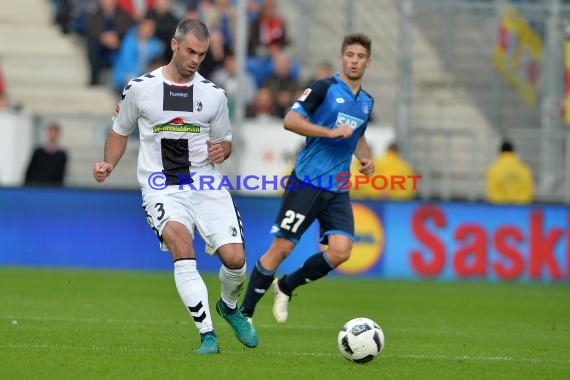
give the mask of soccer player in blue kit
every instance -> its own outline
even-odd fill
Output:
[[[292,174],[282,198],[281,208],[271,231],[275,237],[269,249],[262,255],[252,271],[241,309],[244,316],[252,318],[257,303],[271,286],[274,297],[273,314],[278,323],[286,322],[288,315],[288,306],[292,293],[297,287],[324,277],[332,270],[350,258],[354,237],[354,220],[345,175],[349,174],[353,153],[361,163],[361,173],[370,176],[374,174],[374,163],[364,134],[373,108],[373,98],[361,88],[363,76],[371,61],[371,39],[365,35],[357,33],[346,36],[342,43],[340,54],[342,72],[332,77],[316,81],[307,88],[284,118],[284,125],[286,129],[306,137],[306,144],[297,157]],[[326,250],[310,256],[298,270],[276,279],[275,273],[279,265],[291,252],[303,234],[316,218],[319,222],[321,242],[328,246]]]

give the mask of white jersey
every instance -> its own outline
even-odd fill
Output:
[[[200,167],[212,165],[208,159],[206,140],[216,143],[223,141],[231,141],[232,137],[226,96],[223,90],[196,72],[192,81],[186,84],[179,84],[168,81],[162,74],[164,66],[132,80],[126,86],[113,118],[113,130],[120,135],[126,136],[133,132],[135,128],[139,127],[140,143],[138,162],[137,177],[143,192],[173,192],[179,190],[179,180],[183,182],[191,172],[200,171]],[[151,183],[156,174],[162,174],[169,186],[158,190]]]

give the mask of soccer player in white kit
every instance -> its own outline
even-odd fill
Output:
[[[195,252],[193,247],[194,229],[198,230],[206,242],[207,254],[217,254],[222,263],[219,273],[221,284],[221,298],[216,304],[216,310],[230,325],[239,341],[247,347],[257,347],[258,337],[254,328],[237,307],[237,301],[246,279],[246,267],[241,220],[229,192],[219,185],[222,178],[216,167],[230,156],[232,137],[225,92],[196,72],[209,47],[209,31],[200,20],[188,19],[179,23],[171,43],[173,58],[167,65],[130,81],[125,88],[113,119],[114,123],[106,141],[103,162],[94,163],[93,174],[97,182],[104,182],[118,163],[126,148],[128,135],[138,127],[140,138],[137,175],[142,191],[143,205],[150,225],[160,239],[162,250],[169,251],[174,263],[174,278],[178,292],[200,333],[202,345],[195,351],[201,354],[220,353],[220,347],[213,327],[206,286],[197,269]],[[207,177],[212,186],[203,188],[197,184],[200,177]]]

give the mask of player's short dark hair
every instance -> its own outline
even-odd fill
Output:
[[[399,147],[397,143],[395,142],[393,142],[389,144],[388,149],[389,150],[396,152],[400,151],[399,150]]]
[[[512,142],[508,140],[504,140],[501,145],[500,150],[500,152],[514,152],[515,148],[513,143]]]
[[[58,131],[58,132],[61,131],[61,127],[60,126],[57,122],[53,121],[51,122],[49,122],[46,126],[47,129],[54,129]]]
[[[179,22],[177,26],[175,31],[174,38],[180,43],[188,33],[193,35],[200,40],[208,40],[210,36],[207,26],[200,20],[196,19],[184,19]]]
[[[367,51],[369,57],[371,54],[371,39],[366,35],[362,33],[353,33],[345,36],[341,47],[341,54],[344,53],[347,46],[355,44],[358,44],[364,47]]]

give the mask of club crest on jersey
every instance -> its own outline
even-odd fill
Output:
[[[339,112],[335,123],[335,128],[340,126],[342,125],[346,125],[352,128],[352,129],[356,129],[361,126],[364,122],[364,120],[362,120],[353,116],[349,115]]]
[[[195,124],[186,123],[184,119],[180,117],[177,117],[166,123],[160,124],[153,126],[153,133],[166,132],[175,132],[200,133],[200,126]]]
[[[196,100],[194,103],[194,110],[199,112],[200,111],[202,110],[203,106],[201,101],[200,100]]]

